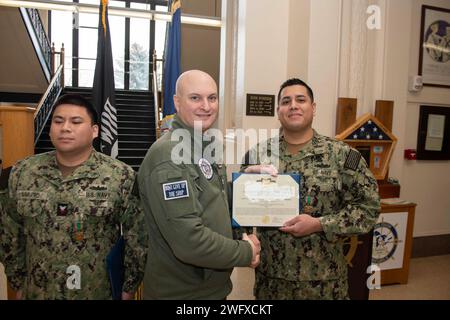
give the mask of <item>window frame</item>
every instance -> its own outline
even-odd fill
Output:
[[[80,86],[79,85],[79,28],[72,28],[72,82],[71,86],[76,87]],[[124,90],[130,90],[130,60],[130,18],[125,16],[125,26],[124,61]],[[149,68],[148,71],[149,75],[148,82],[148,89],[139,89],[143,91],[152,91],[153,73],[152,58],[155,47],[155,21],[150,19],[149,28],[149,49],[148,64]],[[125,7],[130,8],[131,3],[149,4],[151,10],[156,10],[156,6],[168,6],[168,0],[114,0],[117,1],[125,2]],[[52,43],[52,12],[49,10],[48,19],[49,38]],[[79,0],[71,0],[75,3],[79,3]]]

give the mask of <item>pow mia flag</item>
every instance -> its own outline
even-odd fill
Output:
[[[97,56],[94,79],[93,86],[93,102],[100,119],[100,145],[95,148],[100,147],[100,151],[105,154],[109,155],[113,158],[116,158],[118,154],[118,140],[117,117],[117,111],[115,105],[115,97],[114,74],[112,53],[108,17],[108,0],[101,0],[99,16],[98,37]]]

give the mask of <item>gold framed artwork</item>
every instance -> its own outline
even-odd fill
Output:
[[[450,9],[436,7],[423,5],[422,8],[420,36],[419,69],[418,74],[422,76],[422,81],[424,86],[430,86],[450,88]]]

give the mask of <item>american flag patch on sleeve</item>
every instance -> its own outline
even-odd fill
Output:
[[[356,171],[357,168],[359,164],[361,158],[361,154],[358,151],[352,150],[351,149],[347,156],[344,166],[344,168],[351,169],[351,170]]]

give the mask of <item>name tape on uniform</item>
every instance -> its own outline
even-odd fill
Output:
[[[164,198],[166,200],[172,200],[176,199],[189,197],[189,193],[187,181],[183,180],[184,181],[179,181],[168,183],[163,184],[163,188]]]

